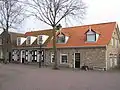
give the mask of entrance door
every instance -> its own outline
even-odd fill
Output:
[[[113,60],[111,56],[110,59],[110,67],[113,67]]]
[[[22,50],[21,53],[21,63],[24,63],[25,61],[25,50]]]
[[[9,52],[9,62],[11,62],[11,52]]]
[[[37,50],[33,50],[32,52],[32,56],[33,58],[32,57],[32,62],[37,62]]]
[[[75,53],[75,68],[80,68],[80,53]]]

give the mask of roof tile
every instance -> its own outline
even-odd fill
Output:
[[[88,25],[73,27],[67,28],[63,28],[61,31],[61,32],[69,34],[69,39],[67,43],[65,44],[56,44],[58,48],[59,47],[71,47],[75,46],[73,47],[89,46],[98,46],[107,45],[109,42],[111,38],[113,30],[115,29],[116,22],[111,22],[109,23],[104,23],[98,24]],[[91,29],[95,31],[96,33],[100,34],[100,35],[97,41],[95,42],[86,42],[86,36],[85,31],[86,33],[89,29],[89,26],[91,26]],[[52,47],[52,40],[50,43],[49,42],[47,47],[49,48]]]

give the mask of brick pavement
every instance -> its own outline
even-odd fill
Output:
[[[33,66],[14,64],[9,64],[3,65],[5,64],[0,64],[0,90],[120,90],[120,72],[106,72],[86,71],[88,72],[84,71],[74,70],[76,71],[70,70],[53,70],[50,68],[38,68],[37,66]]]

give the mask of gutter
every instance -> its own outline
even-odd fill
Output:
[[[72,48],[106,48],[108,46],[106,45],[100,45],[98,46],[75,46],[63,47],[57,47],[57,49]],[[15,47],[12,49],[39,49],[40,47],[39,46],[35,47],[30,47],[32,46],[28,47]],[[52,49],[54,47],[41,47],[44,49]]]
[[[107,45],[102,45],[98,46],[75,46],[63,47],[56,47],[59,48],[94,48],[92,47],[96,48],[100,48],[105,47],[105,49]],[[43,47],[46,49],[50,49],[54,47],[52,47]]]

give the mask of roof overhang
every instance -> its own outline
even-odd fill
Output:
[[[64,47],[66,46],[62,47],[56,47],[59,48],[99,48],[103,47],[106,48],[106,45],[100,45],[98,46],[74,46]],[[43,47],[48,49],[53,47],[45,47]]]

